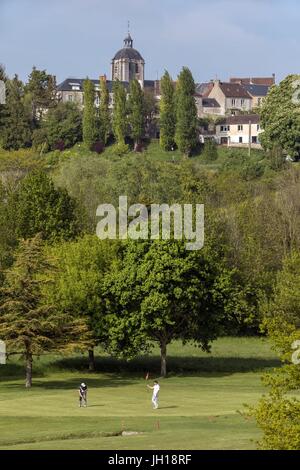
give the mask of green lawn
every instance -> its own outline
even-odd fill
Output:
[[[183,347],[178,343],[169,347],[169,361],[170,373],[167,379],[161,380],[160,408],[154,412],[151,407],[151,392],[146,387],[145,372],[149,370],[151,378],[156,377],[159,366],[159,359],[155,350],[150,357],[139,358],[129,363],[115,360],[103,355],[97,360],[97,372],[89,373],[86,369],[86,359],[82,357],[72,358],[44,357],[35,363],[34,385],[30,391],[24,388],[22,364],[17,362],[0,367],[0,449],[253,449],[260,434],[254,422],[243,417],[238,413],[245,403],[254,404],[264,391],[260,379],[263,370],[278,364],[266,340],[252,338],[224,338],[215,342],[210,356],[190,345]],[[81,381],[86,381],[89,386],[89,408],[78,408],[76,388]],[[141,433],[133,436],[120,436],[122,430]]]

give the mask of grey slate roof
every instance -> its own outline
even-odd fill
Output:
[[[243,87],[247,90],[250,95],[254,96],[265,97],[267,94],[270,88],[269,86],[265,85],[260,85],[251,84],[247,85],[243,85]]]
[[[125,59],[138,60],[145,62],[144,61],[144,60],[140,53],[135,49],[130,47],[124,47],[117,52],[113,58],[113,60]]]
[[[220,108],[220,104],[213,98],[203,98],[202,101],[203,107],[212,108]]]
[[[79,91],[83,91],[83,83],[85,79],[69,78],[65,80],[57,86],[57,91],[75,91],[71,89],[73,84],[73,86],[79,85],[80,89]],[[109,91],[110,92],[112,92],[113,82],[114,81],[106,80],[106,84]],[[124,88],[128,89],[129,87],[129,83],[127,82],[121,82],[124,87]],[[99,80],[93,79],[90,80],[96,85],[99,85]]]
[[[204,96],[208,96],[213,87],[213,83],[211,82],[207,82],[205,83],[196,83],[195,86],[195,92]]]

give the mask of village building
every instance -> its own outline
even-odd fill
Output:
[[[262,131],[260,123],[260,117],[256,114],[250,114],[248,115],[236,115],[227,117],[220,121],[216,124],[215,139],[218,144],[234,147],[247,147],[250,143],[253,148],[261,148],[259,137]]]
[[[240,112],[247,112],[251,111],[252,107],[252,98],[246,89],[242,85],[234,83],[230,83],[222,82],[219,80],[215,80],[214,85],[209,94],[208,97],[216,100],[220,106],[220,115],[229,115],[237,114]]]

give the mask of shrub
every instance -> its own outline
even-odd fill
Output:
[[[104,146],[103,142],[98,140],[98,141],[95,142],[91,147],[91,149],[92,151],[97,153],[98,154],[102,153],[104,150]]]

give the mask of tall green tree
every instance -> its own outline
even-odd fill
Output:
[[[82,113],[76,103],[68,102],[60,102],[58,105],[48,111],[41,124],[41,128],[35,130],[33,134],[33,144],[37,149],[45,143],[46,149],[62,149],[74,146],[76,143],[81,141],[82,137]]]
[[[62,313],[74,316],[85,321],[88,329],[91,340],[89,348],[89,369],[93,371],[95,367],[94,358],[94,347],[100,343],[103,338],[103,322],[105,322],[102,293],[102,285],[105,274],[109,271],[116,258],[117,248],[117,244],[107,240],[100,240],[94,235],[86,235],[76,241],[66,242],[60,245],[55,245],[50,251],[58,261],[59,270],[54,282],[50,287],[49,291],[49,299]]]
[[[100,83],[100,97],[99,116],[100,134],[100,138],[104,145],[106,145],[111,129],[111,120],[109,106],[109,92],[105,80],[101,78]]]
[[[121,144],[121,145],[125,143],[125,139],[127,127],[127,120],[126,97],[126,91],[125,89],[119,80],[116,80],[113,85],[113,89],[114,103],[112,123],[113,131],[117,144]]]
[[[54,306],[45,302],[44,289],[47,284],[53,282],[53,274],[55,267],[52,261],[45,255],[42,240],[40,236],[21,242],[14,265],[8,270],[5,285],[1,290],[2,297],[0,307],[0,336],[6,341],[8,352],[21,354],[25,357],[26,375],[25,387],[32,387],[32,374],[33,356],[52,351],[66,351],[80,345],[80,335],[86,330],[85,323],[71,316],[58,313]]]
[[[38,233],[42,234],[43,239],[52,241],[73,239],[79,232],[79,223],[76,202],[68,194],[66,190],[62,189],[56,189],[51,179],[43,171],[35,171],[26,176],[20,184],[18,189],[11,197],[8,203],[14,206],[15,212],[15,231],[18,236],[25,239],[34,237]]]
[[[16,150],[23,147],[29,147],[31,144],[31,120],[27,108],[24,103],[24,84],[18,79],[17,74],[13,79],[6,82],[7,93],[6,96],[6,103],[4,107],[4,117],[2,117],[3,124],[1,131],[1,140],[3,148],[10,150],[11,149]]]
[[[175,140],[179,149],[186,157],[190,156],[191,152],[197,144],[197,109],[194,96],[195,92],[195,85],[193,77],[190,71],[187,67],[184,67],[178,77],[176,88],[176,121]]]
[[[86,79],[83,86],[84,94],[84,99],[83,122],[83,141],[89,150],[96,141],[98,136],[97,125],[97,112],[95,104],[95,88],[92,80]]]
[[[105,290],[107,299],[106,303],[107,307],[106,324],[108,331],[108,346],[111,351],[129,357],[138,353],[152,343],[158,343],[161,353],[161,375],[165,376],[167,372],[167,347],[170,342],[176,339],[184,341],[193,340],[208,352],[210,341],[216,338],[220,332],[223,313],[222,287],[219,281],[220,272],[215,262],[202,251],[187,251],[183,242],[167,241],[155,241],[153,242],[130,242],[121,264],[116,270],[107,277]]]
[[[264,326],[273,344],[280,355],[284,365],[277,370],[264,376],[264,382],[269,388],[269,393],[263,397],[251,411],[263,433],[263,437],[259,443],[260,448],[270,450],[298,450],[300,446],[300,425],[299,421],[300,411],[300,400],[296,395],[300,387],[300,370],[299,366],[300,354],[300,251],[294,251],[285,258],[282,271],[278,273],[275,284],[274,293],[270,301],[263,300],[262,309],[264,317]]]
[[[261,141],[265,149],[272,150],[274,146],[280,147],[287,152],[293,157],[300,158],[300,115],[299,111],[300,101],[300,75],[289,75],[278,85],[273,85],[263,103],[261,111],[261,125],[264,131],[261,135]]]
[[[168,151],[174,148],[175,142],[175,129],[176,121],[175,98],[175,87],[171,77],[166,70],[160,82],[161,91],[160,110],[160,145],[163,149]]]
[[[144,99],[143,92],[139,83],[136,79],[130,82],[128,106],[129,109],[128,120],[131,131],[131,136],[134,141],[134,146],[136,150],[136,148],[140,142],[142,137],[144,134]]]
[[[45,112],[49,109],[53,107],[57,104],[56,95],[56,81],[54,76],[47,73],[46,70],[39,70],[34,66],[31,73],[29,76],[28,82],[25,87],[25,92],[29,95],[27,98],[30,102],[31,110],[32,114],[32,118],[35,124],[40,122]]]

